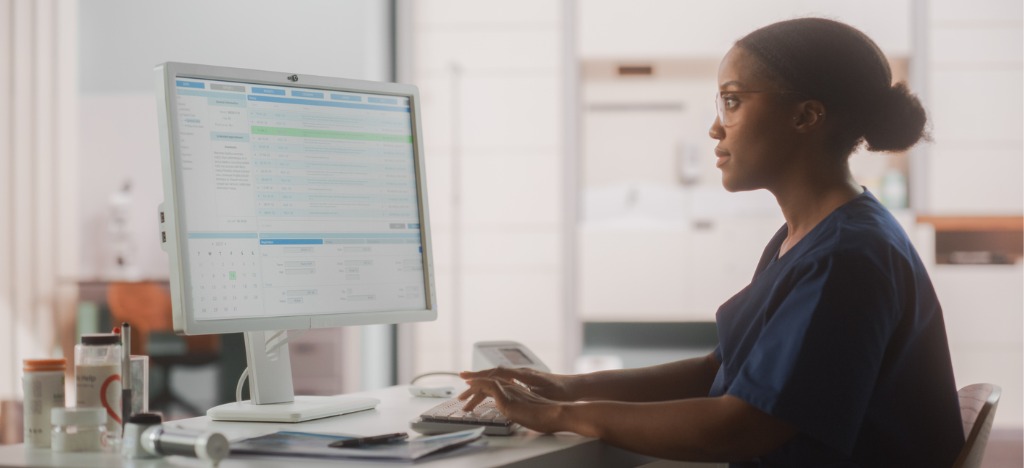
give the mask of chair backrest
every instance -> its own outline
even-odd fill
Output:
[[[981,464],[1001,392],[1001,388],[993,384],[982,383],[966,386],[958,391],[962,419],[964,428],[965,444],[952,468],[978,468]]]

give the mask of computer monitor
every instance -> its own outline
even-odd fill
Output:
[[[216,420],[298,421],[372,408],[376,401],[346,397],[294,397],[289,355],[277,331],[432,320],[437,317],[417,88],[410,85],[180,63],[164,63],[155,68],[164,193],[160,214],[162,245],[168,254],[174,330],[185,335],[244,332],[251,400],[218,406],[207,413]]]

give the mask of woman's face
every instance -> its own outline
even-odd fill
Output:
[[[723,187],[732,192],[771,188],[782,182],[796,160],[793,156],[796,142],[793,126],[795,109],[781,85],[766,79],[756,72],[760,64],[754,56],[741,47],[733,47],[721,62],[718,74],[719,91],[718,106],[720,115],[714,122],[709,132],[710,137],[719,141],[715,149],[716,164],[723,174]]]

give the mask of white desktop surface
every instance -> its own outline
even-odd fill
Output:
[[[450,453],[428,456],[414,463],[334,459],[260,457],[229,457],[219,464],[222,468],[245,467],[371,467],[380,468],[402,466],[459,468],[507,466],[524,467],[528,466],[601,467],[639,466],[656,460],[613,447],[598,440],[569,433],[546,435],[521,428],[512,436],[485,436],[488,446],[481,448],[463,448]],[[369,435],[406,431],[413,437],[419,435],[409,428],[409,422],[426,410],[442,401],[441,399],[412,397],[407,386],[396,386],[375,391],[363,392],[355,395],[376,397],[382,402],[373,410],[293,424],[281,423],[220,422],[201,417],[172,421],[165,425],[220,431],[231,440],[257,436],[284,430],[339,433],[355,435]],[[175,456],[154,460],[122,460],[118,455],[98,453],[55,453],[46,449],[28,449],[19,444],[0,446],[0,466],[116,467],[157,468],[183,466],[210,466],[194,458]]]

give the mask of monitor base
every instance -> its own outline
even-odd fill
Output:
[[[254,404],[249,400],[224,404],[207,410],[207,416],[216,421],[275,422],[283,422],[294,423],[372,409],[376,407],[380,400],[368,397],[358,397],[343,395],[336,396],[296,396],[294,402],[259,405]]]

